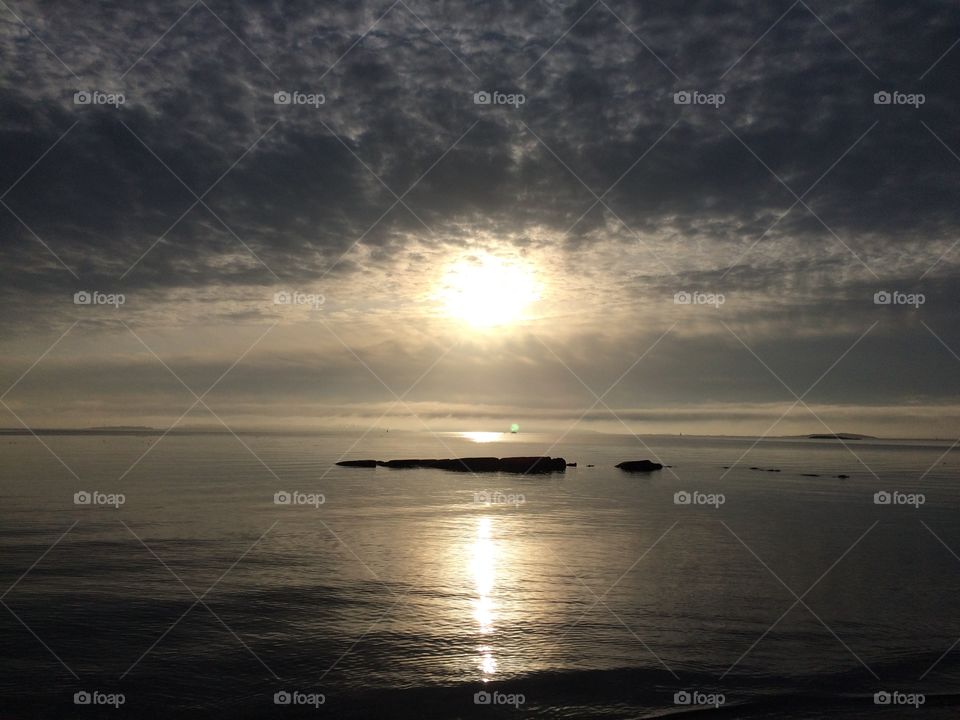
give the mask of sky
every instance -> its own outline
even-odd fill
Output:
[[[297,429],[382,427],[437,430],[568,429],[642,433],[787,434],[854,432],[897,437],[956,437],[960,432],[960,323],[960,6],[951,2],[727,2],[521,1],[271,2],[57,3],[5,0],[0,13],[0,426],[37,428],[118,425]]]

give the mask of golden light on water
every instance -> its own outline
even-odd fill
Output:
[[[465,432],[461,433],[461,437],[472,441],[476,443],[487,443],[502,439],[502,433],[497,432],[472,431],[474,432]]]
[[[482,516],[478,522],[477,537],[472,549],[471,568],[478,597],[473,601],[474,611],[473,616],[478,623],[479,631],[482,635],[491,635],[494,631],[495,611],[496,607],[492,596],[496,578],[496,547],[491,535],[491,518]],[[490,679],[496,669],[496,662],[491,645],[485,644],[478,648],[480,654],[479,665],[484,680]]]
[[[463,321],[475,328],[487,328],[512,324],[525,318],[525,314],[531,304],[540,299],[540,288],[532,265],[519,260],[509,260],[487,254],[457,261],[449,266],[441,279],[437,294],[447,316]]]

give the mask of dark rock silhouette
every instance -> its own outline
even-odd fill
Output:
[[[352,467],[373,467],[380,466],[395,469],[430,468],[458,472],[506,472],[528,474],[538,474],[554,472],[564,472],[567,464],[564,458],[539,457],[508,457],[504,458],[488,457],[474,457],[472,458],[435,459],[397,459],[385,461],[364,460],[354,461],[340,461],[337,465]]]
[[[647,460],[638,460],[634,461],[625,461],[614,466],[627,472],[648,472],[662,469],[664,465]]]
[[[573,463],[567,463],[566,466],[569,467],[577,467],[577,463],[575,462]]]
[[[840,474],[836,476],[838,477],[836,478],[843,479],[848,479],[850,476],[846,474]]]

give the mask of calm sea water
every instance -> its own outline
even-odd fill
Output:
[[[706,712],[697,702],[721,704],[708,712],[729,717],[906,717],[922,699],[922,717],[956,717],[960,700],[960,456],[945,443],[855,441],[762,440],[651,437],[643,439],[600,435],[568,436],[548,452],[579,464],[564,474],[532,477],[333,467],[360,435],[168,435],[129,470],[157,438],[141,436],[49,436],[0,438],[3,508],[0,529],[0,718],[125,717],[478,717],[635,718]],[[377,431],[360,440],[347,459],[544,454],[556,438],[538,435],[470,437]],[[656,457],[672,467],[645,476],[614,470],[617,461]],[[79,491],[124,495],[120,506],[74,504]],[[122,692],[123,706],[73,704],[77,692],[101,693],[95,703]],[[303,504],[275,504],[277,492],[293,493]],[[277,692],[291,693],[292,705],[275,705]],[[891,504],[876,504],[877,492],[891,492]]]

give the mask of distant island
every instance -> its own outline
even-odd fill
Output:
[[[846,440],[878,439],[874,436],[850,433],[836,433],[834,434],[813,434],[806,436],[809,439],[823,439]]]

